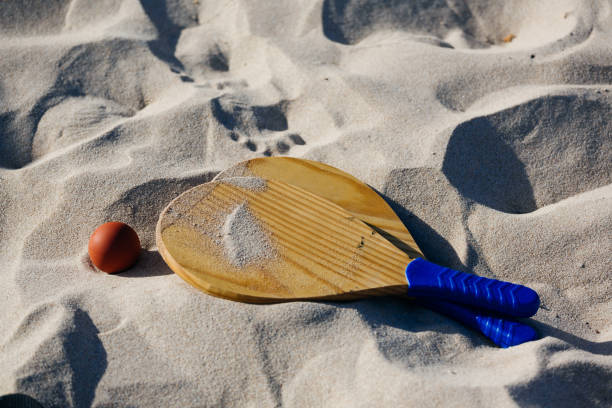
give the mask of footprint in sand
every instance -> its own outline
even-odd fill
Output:
[[[176,48],[174,56],[180,64],[180,69],[175,68],[171,70],[180,76],[181,81],[191,83],[198,88],[206,88],[220,90],[227,88],[245,88],[249,85],[243,80],[234,80],[228,78],[231,60],[231,41],[223,37],[219,32],[208,27],[200,25],[182,30],[177,40]]]
[[[227,135],[232,141],[240,144],[252,152],[260,152],[267,157],[278,154],[287,154],[295,146],[302,146],[307,143],[300,135],[294,132],[290,133],[286,113],[289,103],[285,100],[273,105],[253,106],[227,95],[223,95],[212,100],[212,112],[214,117],[227,131]]]
[[[57,98],[41,98],[44,102],[37,105],[32,112],[38,110],[42,112],[33,135],[29,137],[27,133],[19,130],[25,119],[14,114],[6,114],[0,115],[0,132],[4,137],[0,139],[0,168],[19,169],[54,152],[99,136],[108,131],[125,119],[134,115],[134,110],[111,100],[97,97],[85,96],[63,98],[58,103]]]
[[[54,151],[98,135],[110,129],[123,119],[135,115],[131,109],[109,100],[95,97],[72,97],[64,100],[46,111],[40,121],[32,142],[32,160],[38,159]]]
[[[258,152],[267,156],[288,154],[291,149],[296,146],[302,146],[307,143],[298,133],[289,131],[288,122],[286,114],[289,102],[284,100],[272,105],[252,105],[238,97],[227,94],[223,94],[211,100],[211,107],[213,116],[227,131],[227,137],[232,141],[237,143],[252,152]],[[184,70],[172,67],[171,71],[180,77],[182,82],[191,83],[197,88],[202,88],[220,91],[229,90],[243,90],[249,86],[245,80],[230,80],[210,74],[207,80],[201,81],[201,75],[194,78]]]

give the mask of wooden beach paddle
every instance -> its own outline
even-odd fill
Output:
[[[262,188],[250,186],[232,179],[228,182],[215,182],[196,187],[177,198],[162,213],[157,228],[157,239],[160,253],[174,271],[195,286],[209,293],[235,300],[254,302],[268,302],[307,299],[349,299],[371,295],[398,294],[409,293],[443,298],[515,316],[531,316],[537,309],[537,293],[523,286],[486,279],[436,266],[414,256],[421,251],[405,252],[399,249],[377,231],[333,203],[297,187],[270,180]],[[228,258],[215,231],[203,231],[203,227],[244,205],[271,237],[274,256],[259,258],[238,266]],[[513,334],[509,339],[494,341],[501,346],[515,344],[513,339],[522,337]],[[471,310],[459,305],[449,304],[455,315]],[[504,333],[508,331],[489,327],[493,332]],[[406,279],[403,272],[406,263],[406,270]]]
[[[289,157],[264,157],[241,162],[219,173],[214,180],[221,180],[233,177],[258,177],[285,182],[302,188],[329,200],[342,207],[355,216],[378,230],[399,248],[418,257],[423,257],[422,253],[409,231],[384,199],[373,189],[355,177],[339,169],[323,163],[309,160]],[[535,339],[538,335],[530,326],[489,313],[485,311],[436,299],[422,298],[420,303],[438,312],[455,319],[480,332],[498,345],[506,347]]]

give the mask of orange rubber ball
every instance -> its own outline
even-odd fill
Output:
[[[108,222],[101,225],[94,231],[89,240],[88,251],[91,260],[96,267],[105,272],[110,273],[116,273],[131,267],[136,261],[140,252],[140,241],[136,232],[127,224],[120,222]]]

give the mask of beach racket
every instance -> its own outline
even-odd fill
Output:
[[[252,159],[235,165],[218,174],[214,180],[220,180],[232,177],[258,177],[285,182],[302,188],[329,200],[342,207],[356,217],[376,228],[397,246],[417,257],[423,257],[422,253],[409,231],[384,199],[374,190],[366,184],[349,174],[326,164],[310,160],[287,157],[266,157]],[[527,325],[490,314],[485,311],[436,299],[424,298],[419,302],[431,309],[457,320],[480,332],[498,345],[505,347],[518,344],[535,339],[537,335],[534,329]]]
[[[199,185],[178,197],[161,213],[156,232],[157,244],[164,259],[173,270],[191,284],[211,294],[235,300],[251,302],[271,302],[313,299],[353,299],[372,295],[407,294],[435,297],[515,316],[530,316],[537,310],[538,296],[529,288],[449,270],[412,256],[398,248],[374,229],[332,202],[298,187],[277,181],[251,178],[236,178]],[[213,226],[220,219],[236,219],[237,210],[243,219],[249,214],[261,230],[237,229],[228,242],[222,231],[227,230],[226,225]],[[226,247],[246,248],[250,239],[271,247],[271,254],[254,253],[245,259],[228,255]]]

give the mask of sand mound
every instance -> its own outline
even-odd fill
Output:
[[[609,93],[582,90],[562,95],[547,95],[491,115],[475,118],[461,124],[454,129],[448,143],[442,169],[450,182],[463,196],[500,211],[515,213],[525,213],[583,192],[607,185],[612,178],[612,126],[607,119],[612,115],[612,98]]]
[[[531,48],[553,42],[563,38],[572,36],[583,37],[584,33],[576,33],[577,20],[589,13],[581,9],[580,1],[541,1],[536,3],[522,0],[496,3],[477,0],[467,1],[420,1],[336,0],[325,0],[323,7],[323,26],[325,35],[331,40],[344,44],[356,44],[366,37],[381,30],[401,30],[419,36],[431,36],[445,41],[439,45],[454,48],[485,48],[511,44],[513,48],[527,47]]]

